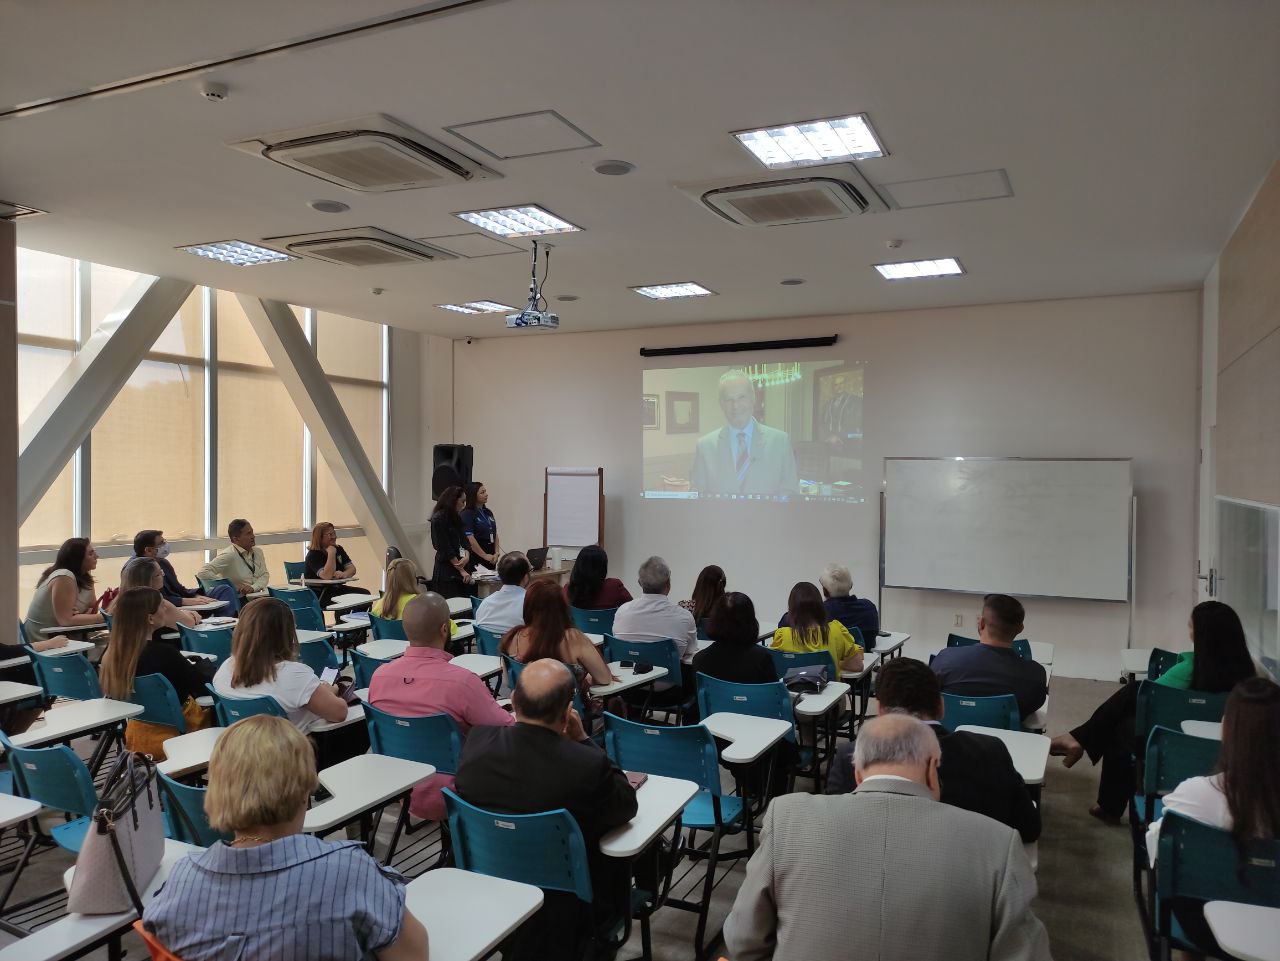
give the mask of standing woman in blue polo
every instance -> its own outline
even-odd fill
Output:
[[[471,554],[468,571],[474,571],[478,563],[495,571],[500,553],[495,515],[487,506],[489,498],[487,487],[479,481],[466,484],[466,507],[461,513],[463,528]]]

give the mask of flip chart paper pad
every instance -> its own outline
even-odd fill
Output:
[[[547,545],[578,547],[599,543],[600,504],[602,477],[597,468],[547,468]]]

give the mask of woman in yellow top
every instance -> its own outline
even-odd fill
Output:
[[[846,627],[838,620],[829,620],[819,589],[811,583],[801,581],[792,588],[788,601],[789,626],[776,629],[770,647],[788,652],[805,653],[826,650],[831,654],[836,670],[834,679],[838,680],[842,671],[860,672],[863,665],[863,651]]]
[[[402,620],[405,607],[415,597],[419,595],[418,570],[414,562],[406,558],[397,558],[391,562],[386,571],[386,587],[384,593],[372,606],[371,611],[373,615],[390,620]],[[451,636],[457,633],[457,624],[450,620]]]

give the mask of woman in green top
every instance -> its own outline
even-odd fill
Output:
[[[1086,752],[1093,763],[1103,762],[1097,801],[1090,809],[1090,814],[1108,823],[1118,824],[1134,788],[1136,774],[1132,757],[1138,683],[1128,683],[1103,703],[1083,725],[1053,739],[1049,753],[1064,757],[1064,765],[1071,768]],[[1228,692],[1241,680],[1255,675],[1257,670],[1248,649],[1242,625],[1233,609],[1219,601],[1205,601],[1194,608],[1188,623],[1193,650],[1180,656],[1176,664],[1153,683],[1175,688],[1215,694]]]

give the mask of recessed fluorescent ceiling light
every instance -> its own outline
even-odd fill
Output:
[[[466,314],[513,312],[515,308],[492,301],[476,301],[463,304],[442,304],[437,306],[443,309]]]
[[[891,280],[914,279],[960,275],[966,272],[955,258],[942,258],[934,260],[927,260],[874,265],[884,279]]]
[[[300,259],[292,255],[246,242],[234,240],[184,246],[176,248],[198,256],[240,266],[249,266],[295,260]]]
[[[846,117],[808,121],[776,127],[734,132],[733,136],[763,164],[770,169],[782,169],[843,161],[883,157],[885,153],[864,113]]]
[[[531,237],[579,231],[583,229],[535,205],[465,212],[454,214],[461,219],[502,237]]]
[[[698,284],[690,282],[677,283],[645,286],[630,288],[638,293],[649,298],[662,300],[714,295],[714,292]]]

